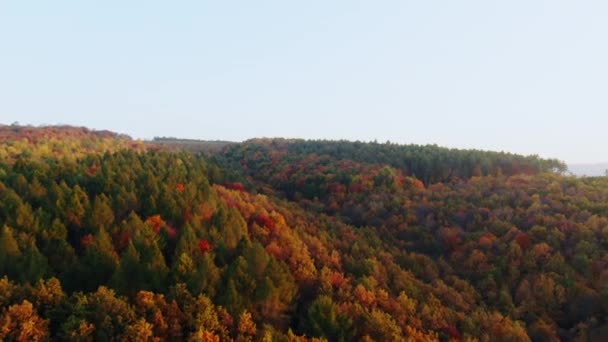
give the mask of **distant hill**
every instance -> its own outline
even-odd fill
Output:
[[[156,137],[150,142],[153,144],[162,146],[167,147],[180,149],[189,151],[193,152],[214,153],[221,151],[224,147],[235,143],[230,141],[206,140],[186,139],[182,139],[170,137]]]
[[[18,159],[40,160],[38,159],[52,158],[60,160],[65,158],[74,160],[92,154],[108,152],[113,153],[124,149],[144,151],[146,147],[141,141],[133,140],[130,136],[116,133],[105,130],[92,130],[85,127],[77,127],[65,125],[55,126],[21,126],[16,124],[8,125],[0,125],[0,162],[12,163]]]
[[[574,164],[568,165],[568,168],[571,173],[577,176],[602,176],[606,175],[606,170],[608,170],[608,163],[599,163],[597,164]]]
[[[415,177],[427,184],[450,181],[456,179],[466,179],[476,176],[485,176],[501,174],[508,176],[519,174],[531,175],[546,172],[555,172],[560,173],[566,171],[566,166],[563,162],[553,159],[543,159],[536,156],[526,156],[500,152],[473,150],[451,149],[434,145],[404,145],[388,143],[384,144],[342,141],[320,140],[276,139],[254,139],[238,144],[231,144],[217,157],[224,162],[222,166],[233,169],[244,163],[251,175],[274,177],[292,173],[289,169],[310,157],[326,159],[325,164],[331,164],[337,162],[352,162],[383,166],[390,166],[401,171],[406,175]]]

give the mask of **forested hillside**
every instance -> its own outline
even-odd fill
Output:
[[[560,161],[502,153],[448,149],[432,146],[265,139],[201,148],[189,140],[185,150],[167,140],[144,143],[117,134],[70,127],[34,127],[0,126],[0,340],[132,341],[175,340],[210,341],[402,341],[603,341],[608,334],[608,177],[578,179],[561,175],[565,168]]]

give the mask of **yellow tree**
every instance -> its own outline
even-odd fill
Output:
[[[11,305],[8,309],[0,318],[0,339],[14,341],[45,341],[49,339],[48,321],[40,318],[33,306],[29,301],[25,300],[21,304]]]

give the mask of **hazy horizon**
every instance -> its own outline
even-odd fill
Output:
[[[0,122],[28,124],[66,124],[110,130],[146,139],[158,136],[212,140],[240,141],[256,137],[273,137],[352,140],[442,145],[446,147],[501,151],[559,159],[571,164],[595,164],[608,162],[602,143],[608,123],[608,64],[608,47],[602,43],[608,33],[608,3],[597,1],[515,1],[494,4],[482,0],[453,3],[390,1],[371,2],[351,1],[292,3],[273,1],[234,4],[228,3],[133,1],[80,2],[74,1],[38,2],[36,6],[22,1],[0,1]]]

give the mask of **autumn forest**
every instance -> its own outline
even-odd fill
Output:
[[[500,152],[449,149],[433,145],[402,145],[392,143],[274,139],[255,139],[237,143],[158,138],[151,141],[134,140],[125,135],[66,126],[0,126],[0,340],[5,341],[555,341],[603,341],[608,335],[608,177],[569,177],[564,162]]]

